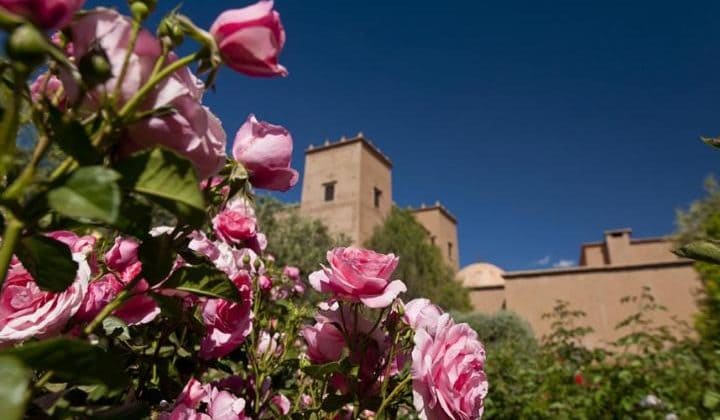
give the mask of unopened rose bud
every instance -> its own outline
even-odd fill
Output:
[[[24,24],[15,29],[10,35],[7,41],[7,51],[9,56],[14,59],[23,63],[31,69],[42,63],[45,56],[46,52],[50,45],[44,35],[35,27],[29,24]]]
[[[79,70],[82,76],[84,82],[88,88],[92,88],[107,81],[113,76],[112,71],[112,67],[104,50],[100,47],[96,45],[91,48],[87,53],[80,58],[78,65]]]
[[[131,1],[130,7],[133,18],[140,21],[143,20],[150,14],[151,10],[150,6],[144,1]]]

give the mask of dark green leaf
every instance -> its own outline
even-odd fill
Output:
[[[40,288],[47,291],[56,292],[61,292],[65,290],[74,282],[79,265],[73,260],[70,249],[63,243],[48,237],[39,235],[22,238],[19,242],[16,253],[25,268],[29,271]]]
[[[345,405],[353,401],[353,396],[348,394],[349,395],[345,395],[329,394],[323,401],[321,406],[323,411],[330,412],[334,412],[340,409]]]
[[[183,267],[175,271],[167,281],[163,285],[164,288],[181,290],[202,296],[206,296],[216,298],[222,298],[239,303],[240,297],[237,288],[224,272],[208,265],[198,265],[200,266]]]
[[[720,245],[709,241],[697,241],[689,244],[685,245],[680,248],[673,251],[676,255],[683,257],[712,263],[716,264],[720,264]]]
[[[0,106],[2,111],[0,114],[0,176],[4,175],[8,167],[13,164],[13,156],[15,156],[16,140],[20,119],[20,115],[22,104],[20,89],[15,89],[12,72],[8,69],[3,72],[0,78]]]
[[[191,162],[168,150],[160,148],[156,148],[135,154],[119,162],[116,168],[123,176],[122,185],[126,188],[144,195],[170,211],[185,222],[196,224],[202,222],[206,216],[204,208],[204,201],[200,190],[198,177]]]
[[[24,418],[26,400],[29,395],[28,388],[31,377],[31,371],[23,365],[22,361],[17,358],[9,356],[0,356],[0,406],[3,419],[14,420],[18,420]]]
[[[114,223],[118,217],[121,202],[120,189],[116,182],[119,178],[119,174],[112,170],[99,166],[81,167],[62,181],[60,185],[48,192],[47,198],[49,206],[61,214],[71,218],[97,220],[109,223]]]
[[[123,197],[120,209],[120,213],[115,225],[120,230],[135,237],[143,237],[150,231],[152,223],[152,206],[142,203],[135,197],[131,195],[127,195]]]
[[[48,116],[48,120],[50,127],[49,134],[54,143],[58,145],[62,151],[76,159],[82,165],[91,165],[98,164],[101,160],[100,156],[95,148],[92,144],[89,136],[81,124],[77,120],[64,118],[64,114],[60,110],[53,106],[49,106]]]
[[[156,284],[166,278],[170,271],[174,263],[176,255],[173,249],[173,244],[172,237],[167,232],[163,234],[146,238],[139,247],[139,258],[142,263],[142,272],[147,281],[152,285]]]
[[[180,319],[182,316],[183,307],[182,303],[178,298],[174,297],[157,294],[150,294],[154,301],[155,300],[159,307],[164,317],[171,319]]]
[[[113,354],[107,352],[101,348],[90,344],[84,341],[64,338],[56,338],[42,341],[27,343],[19,347],[5,351],[0,354],[14,356],[20,359],[31,368],[39,370],[52,370],[56,379],[84,384],[102,384],[112,388],[122,387],[126,384],[128,379],[125,372],[124,363]]]

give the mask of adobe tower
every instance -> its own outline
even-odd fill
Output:
[[[320,220],[334,233],[342,233],[350,237],[355,245],[361,245],[372,236],[374,228],[381,224],[392,208],[392,185],[391,174],[392,164],[391,160],[360,133],[355,138],[349,139],[344,138],[334,143],[326,141],[324,145],[317,147],[310,146],[305,152],[305,166],[300,209],[301,214]]]

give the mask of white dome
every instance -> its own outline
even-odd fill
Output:
[[[465,267],[458,272],[457,277],[462,283],[465,288],[479,288],[504,287],[505,281],[503,277],[504,271],[497,266],[487,263],[475,263]]]

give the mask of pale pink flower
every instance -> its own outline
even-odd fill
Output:
[[[259,338],[257,348],[257,355],[261,357],[267,356],[271,357],[278,356],[282,354],[282,346],[278,343],[283,337],[278,333],[271,334],[266,331],[262,331]]]
[[[400,292],[406,292],[406,287],[402,281],[398,280],[390,281],[390,277],[398,265],[398,258],[393,254],[380,254],[370,250],[350,247],[346,248],[337,248],[327,252],[327,257],[330,267],[312,273],[309,277],[310,284],[319,292],[329,292],[340,298],[351,301],[359,301],[371,308],[383,308],[389,306]]]
[[[88,282],[91,275],[90,268],[83,255],[74,253],[73,258],[78,264],[78,269],[75,280],[65,291],[58,293],[47,292],[40,289],[32,277],[22,265],[18,264],[11,267],[0,292],[0,346],[23,341],[32,338],[44,338],[58,334],[64,329],[70,319],[77,313],[81,306],[88,287]]]
[[[201,179],[215,174],[224,165],[225,155],[226,135],[219,120],[202,103],[202,96],[205,90],[204,86],[191,72],[188,67],[183,67],[159,84],[142,103],[138,111],[146,111],[168,106],[174,111],[166,114],[144,118],[130,125],[118,146],[119,154],[124,156],[139,150],[158,145],[165,146],[192,161]],[[88,92],[82,103],[82,110],[93,111],[102,106],[108,92],[114,92],[126,56],[132,29],[132,20],[110,9],[97,8],[73,22],[69,32],[72,44],[72,57],[77,61],[95,45],[103,49],[109,60],[113,76],[104,83]],[[122,106],[134,96],[149,79],[156,62],[163,52],[160,43],[150,31],[142,29],[130,57],[125,77],[119,90],[118,106]],[[63,70],[60,75],[69,98],[74,99],[82,92],[68,72]],[[172,53],[168,61],[177,59]]]
[[[276,407],[279,413],[284,416],[290,413],[291,406],[291,402],[287,397],[282,394],[277,394],[271,398],[271,404]]]
[[[100,279],[90,282],[85,297],[81,306],[75,317],[78,321],[91,321],[106,305],[112,301],[123,288],[124,284],[117,279],[114,274],[106,274]]]
[[[211,27],[210,31],[217,43],[224,61],[227,66],[239,72],[252,76],[287,76],[287,70],[278,63],[278,57],[285,43],[285,33],[278,13],[273,9],[273,0],[264,0],[252,5],[238,9],[229,10],[221,13]]]
[[[178,397],[173,410],[169,413],[163,413],[159,416],[161,420],[244,420],[248,418],[244,412],[246,403],[244,399],[237,397],[225,390],[221,390],[210,384],[202,384],[194,378],[191,378],[186,385]],[[207,413],[202,413],[203,407]]]
[[[0,0],[0,9],[4,9],[13,14],[18,15],[29,20],[43,29],[57,29],[66,25],[72,18],[74,13],[82,7],[86,0]]]
[[[47,72],[41,74],[31,83],[30,88],[31,99],[35,102],[38,102],[44,99],[48,99],[51,103],[61,109],[65,108],[67,102],[63,85],[58,77]]]
[[[280,191],[287,191],[297,183],[299,175],[297,171],[290,167],[293,147],[293,142],[290,134],[284,127],[257,120],[255,116],[251,114],[236,134],[232,150],[234,158],[246,168],[250,176],[250,181],[254,187],[259,188]]]
[[[404,312],[403,321],[409,325],[413,330],[422,329],[426,330],[431,336],[435,336],[437,326],[439,317],[444,313],[439,307],[433,304],[429,299],[421,298],[409,301],[404,307]]]
[[[300,269],[294,266],[285,266],[283,270],[283,274],[287,277],[292,280],[298,280],[300,276]]]
[[[414,404],[421,418],[433,420],[438,419],[477,419],[482,416],[484,401],[488,391],[488,381],[484,371],[485,359],[485,350],[478,340],[476,332],[466,324],[455,324],[447,313],[439,316],[435,337],[431,336],[427,331],[421,328],[415,331],[415,344],[412,354],[412,368]]]

